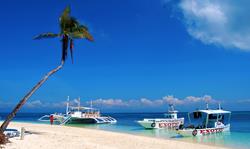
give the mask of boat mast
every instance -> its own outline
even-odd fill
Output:
[[[92,112],[93,112],[92,107],[92,99],[91,101],[91,105],[90,103],[91,111]]]
[[[206,127],[204,128],[207,128],[209,116],[208,112],[206,118],[206,124],[205,125]],[[208,102],[206,104],[206,110],[208,110],[209,109]]]
[[[80,97],[78,97],[78,111],[80,111]]]
[[[69,97],[68,95],[66,106],[66,116],[69,112]]]
[[[168,112],[170,112],[174,111],[174,109],[173,104],[169,104],[169,107]]]

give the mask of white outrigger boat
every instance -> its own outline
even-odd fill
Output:
[[[146,129],[163,128],[174,129],[179,128],[179,126],[184,124],[184,118],[178,118],[177,115],[178,111],[174,110],[174,109],[173,105],[169,105],[170,107],[167,114],[166,112],[165,114],[165,118],[160,118],[150,119],[146,119],[148,118],[141,120],[143,121],[137,121],[138,123]]]
[[[219,133],[223,132],[230,131],[230,124],[231,112],[229,111],[222,110],[219,103],[219,108],[216,110],[214,110],[208,109],[208,104],[206,110],[198,110],[191,113],[188,113],[189,122],[191,125],[186,128],[177,129],[177,133],[183,136],[201,136],[211,134]],[[191,118],[196,121],[196,126],[191,122]]]
[[[91,103],[91,107],[84,107],[80,106],[80,97],[78,100],[78,106],[70,106],[69,103],[69,97],[68,99],[66,109],[66,114],[56,113],[52,114],[48,115],[45,115],[38,119],[40,121],[49,122],[50,120],[50,116],[52,115],[53,117],[54,122],[55,122],[61,125],[68,124],[96,124],[111,123],[115,123],[118,121],[112,117],[108,116],[101,116],[100,111],[94,108],[92,108],[92,101]]]

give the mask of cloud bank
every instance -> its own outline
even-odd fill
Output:
[[[40,100],[35,100],[31,101],[28,101],[24,106],[30,109],[43,108],[53,108],[51,109],[56,108],[64,108],[66,105],[66,101],[60,102],[44,102]],[[75,103],[75,101],[72,101],[71,104]]]
[[[209,103],[209,108],[217,108],[218,103],[222,103],[222,107],[230,108],[236,110],[248,110],[250,101],[249,99],[235,100],[231,100],[227,101],[223,100],[218,100],[213,98],[209,95],[199,96],[189,96],[182,98],[178,98],[172,95],[168,95],[158,99],[138,98],[140,99],[122,99],[108,98],[110,99],[101,98],[92,100],[93,106],[105,112],[155,112],[166,111],[168,104],[174,104],[177,110],[183,111],[187,111],[192,110],[198,108],[205,108],[205,103]],[[56,101],[34,100],[29,100],[24,106],[21,111],[26,112],[64,112],[66,105],[66,100],[57,102]],[[5,100],[0,99],[0,111],[8,111],[12,109],[16,104],[16,103],[4,101]],[[90,106],[91,99],[81,99],[81,106]],[[73,99],[75,100],[70,100],[70,105],[77,106],[77,99]]]
[[[190,96],[188,96],[182,99],[174,97],[173,95],[169,95],[163,97],[159,99],[149,99],[145,98],[135,99],[126,100],[122,99],[112,99],[114,98],[106,99],[101,98],[93,100],[92,99],[92,103],[94,107],[109,108],[119,108],[123,109],[138,108],[155,108],[163,106],[167,108],[168,104],[173,104],[177,106],[181,105],[191,105],[199,103],[202,104],[209,103],[213,104],[218,103],[218,101],[214,99],[209,95],[205,95],[200,97]],[[48,102],[41,100],[32,100],[27,102],[24,106],[24,108],[29,109],[65,109],[66,105],[66,101],[56,102]],[[91,100],[81,100],[81,105],[84,106],[89,106],[91,102]],[[0,101],[1,105],[11,107],[15,105],[14,103],[4,103]],[[70,105],[78,106],[77,105],[78,100],[74,99],[70,101]]]
[[[250,51],[250,22],[249,15],[250,5],[250,1],[238,0],[181,0],[178,6],[183,16],[183,20],[186,26],[187,32],[193,37],[201,41],[206,44],[213,44],[225,47],[226,48],[234,48],[246,51]]]
[[[94,100],[91,102],[95,105],[105,107],[111,107],[115,106],[124,107],[156,107],[165,105],[169,104],[180,105],[188,105],[196,103],[216,103],[220,102],[214,99],[209,95],[205,95],[200,97],[190,96],[188,96],[182,99],[177,98],[172,95],[167,95],[169,96],[165,96],[160,99],[149,99],[145,98],[137,99],[126,100],[118,99],[102,99],[102,98]],[[86,103],[89,104],[89,102]]]

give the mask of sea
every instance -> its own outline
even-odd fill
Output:
[[[184,141],[201,143],[211,145],[219,146],[223,146],[231,148],[244,149],[250,149],[250,111],[236,111],[232,112],[231,121],[231,131],[229,132],[208,135],[204,136],[190,137],[183,137],[177,134],[176,131],[164,129],[145,129],[136,122],[145,118],[163,118],[165,113],[104,113],[101,115],[108,115],[115,118],[118,122],[115,124],[82,124],[68,125],[71,127],[78,127],[103,130],[117,132],[146,136],[167,139],[177,140]],[[19,122],[38,123],[45,123],[37,120],[42,116],[50,113],[18,113],[13,121]],[[188,120],[186,112],[179,112],[177,117],[184,117],[186,121]],[[4,120],[8,113],[0,113],[1,120]]]

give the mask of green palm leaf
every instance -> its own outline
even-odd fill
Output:
[[[39,35],[33,38],[36,39],[50,38],[57,37],[62,37],[62,57],[61,59],[63,63],[66,59],[68,55],[68,46],[70,49],[70,53],[72,61],[73,64],[73,39],[86,39],[90,41],[93,41],[93,37],[92,36],[89,32],[87,27],[83,25],[81,25],[77,19],[71,16],[70,15],[70,8],[69,6],[65,8],[59,19],[60,27],[61,31],[59,34],[49,33],[44,33]]]
[[[59,34],[49,33],[44,33],[39,35],[38,35],[34,37],[34,39],[38,39],[49,38],[53,38],[61,36]]]
[[[81,39],[85,38],[90,41],[93,41],[93,37],[92,36],[88,31],[87,27],[86,27],[82,25],[83,26],[78,27],[77,31],[72,32],[70,35],[72,38],[76,38]]]
[[[68,49],[69,39],[67,35],[63,35],[62,44],[62,61],[65,61],[67,57],[68,53]]]
[[[77,39],[81,39],[85,38],[90,41],[94,41],[93,40],[92,34],[91,36],[88,32],[72,32],[74,33],[70,34],[71,37]]]
[[[73,65],[73,50],[74,44],[73,43],[73,39],[70,39],[70,51],[72,63]]]
[[[70,21],[71,23],[70,11],[70,7],[69,6],[65,8],[62,14],[59,19],[60,23],[61,30],[61,34],[64,34],[69,27]]]

